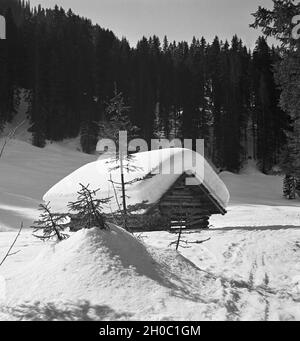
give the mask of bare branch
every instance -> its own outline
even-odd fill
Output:
[[[21,252],[20,250],[17,251],[9,254],[8,257],[15,255]]]
[[[110,182],[112,183],[113,187],[114,194],[115,198],[118,208],[119,212],[122,212],[118,198],[115,186],[115,184],[112,180],[112,176],[110,173]]]
[[[9,140],[11,140],[14,136],[16,132],[25,122],[25,120],[23,121],[12,130],[9,133],[5,138],[5,139],[0,152],[0,158],[2,157],[6,146]]]
[[[201,244],[206,242],[212,239],[210,238],[208,238],[208,239],[200,241],[188,242],[188,244]]]
[[[11,253],[11,249],[12,250],[20,235],[23,228],[23,223],[21,223],[21,225],[17,235],[16,236],[16,237],[11,245],[2,261],[1,260],[0,266],[0,268],[8,257],[13,255],[19,252],[20,251],[13,253]]]

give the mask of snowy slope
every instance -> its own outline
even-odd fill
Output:
[[[33,243],[23,235],[16,248],[24,252],[28,262],[17,262],[22,259],[20,254],[16,255],[16,259],[10,258],[0,273],[5,278],[6,294],[0,309],[0,319],[31,320],[187,320],[300,320],[300,240],[299,229],[277,229],[265,228],[253,230],[231,229],[205,231],[184,236],[190,241],[202,240],[211,237],[207,243],[182,250],[183,257],[168,246],[176,237],[166,232],[143,233],[143,244],[122,229],[112,226],[110,231],[102,232],[96,229],[79,231],[69,239],[57,245],[53,244],[38,246],[38,240]],[[38,251],[37,256],[29,260],[28,248]]]
[[[127,186],[127,199],[128,205],[133,205],[147,201],[149,204],[157,202],[166,191],[171,187],[181,174],[185,172],[194,174],[198,185],[202,183],[210,192],[215,199],[223,207],[227,206],[229,199],[229,194],[225,185],[201,155],[187,149],[175,148],[173,149],[167,149],[157,150],[135,154],[130,164],[131,167],[135,167],[137,171],[131,172],[124,172],[125,182],[129,182],[137,179],[144,179],[150,172],[153,176],[145,180],[139,181],[131,185]],[[96,189],[100,188],[98,195],[99,198],[107,198],[113,196],[114,192],[113,186],[110,179],[116,183],[120,183],[120,169],[113,169],[117,164],[109,159],[104,159],[89,164],[82,167],[71,174],[54,186],[45,194],[44,199],[46,202],[50,202],[53,209],[65,212],[68,206],[68,202],[76,200],[77,193],[80,189],[80,184],[86,185],[90,184],[91,188]],[[107,210],[108,212],[117,210],[117,205],[114,199]],[[120,186],[116,186],[116,190],[119,191],[118,196],[121,197],[121,191]]]
[[[222,294],[220,280],[216,284],[214,278],[202,272],[188,260],[171,250],[161,250],[149,248],[122,229],[112,226],[110,231],[102,231],[96,229],[79,231],[69,239],[58,245],[50,246],[31,263],[21,271],[6,279],[7,297],[0,311],[0,317],[13,319],[32,320],[46,319],[53,320],[127,319],[152,319],[156,320],[181,319],[200,319],[204,314],[211,318],[222,319],[224,308],[221,300]],[[219,286],[219,292],[214,291]],[[31,289],[24,291],[24,287]]]
[[[25,90],[20,90],[20,104],[16,114],[11,123],[7,123],[0,135],[0,150],[10,134],[14,132],[13,138],[9,139],[2,156],[0,160],[0,231],[5,231],[18,228],[22,220],[25,227],[29,227],[38,215],[37,208],[42,201],[42,197],[46,190],[65,176],[79,167],[89,162],[93,161],[97,158],[79,152],[79,139],[71,139],[58,143],[53,143],[48,142],[46,148],[42,149],[31,146],[32,135],[28,130],[30,124],[27,115],[28,105],[26,101],[26,94]]]
[[[247,166],[240,175],[224,172],[220,176],[231,193],[227,215],[211,217],[211,230],[186,235],[189,241],[211,238],[208,242],[181,251],[184,257],[177,254],[169,245],[175,236],[166,232],[143,233],[142,237],[147,246],[138,243],[117,230],[112,238],[103,239],[92,231],[81,231],[63,244],[57,246],[43,243],[32,236],[30,231],[24,230],[14,249],[20,252],[9,258],[0,269],[0,290],[6,284],[7,301],[1,301],[0,319],[33,319],[66,320],[136,319],[239,320],[300,320],[300,200],[288,201],[281,197],[282,176],[264,176],[252,165]],[[23,141],[13,140],[9,144],[0,162],[0,229],[17,228],[22,219],[27,227],[37,214],[36,208],[45,191],[78,167],[93,161],[95,157],[83,154],[75,150],[72,142],[48,145],[43,151]],[[5,254],[15,236],[15,232],[0,232],[0,259]]]
[[[300,226],[300,200],[286,200],[282,194],[282,190],[283,176],[271,176],[263,174],[258,171],[253,161],[250,161],[250,164],[246,164],[240,175],[227,172],[220,173],[220,176],[226,185],[230,193],[230,201],[227,214],[223,217],[213,216],[210,221],[213,227],[223,227],[242,226],[246,227],[261,226]]]
[[[62,178],[82,165],[95,159],[94,156],[87,155],[56,144],[48,144],[45,149],[39,149],[24,141],[13,139],[8,142],[3,155],[0,161],[0,231],[18,227],[22,220],[27,228],[37,216],[37,207],[42,201],[42,197],[46,190]],[[0,147],[5,139],[0,139]]]
[[[21,141],[27,142],[30,143],[32,139],[32,135],[28,130],[30,127],[30,123],[27,116],[28,106],[28,104],[26,100],[27,94],[26,90],[22,89],[20,91],[20,101],[18,109],[17,107],[17,112],[11,122],[6,124],[3,130],[2,132],[1,130],[0,137],[2,138],[7,136],[14,132],[14,136],[13,137]]]
[[[233,174],[229,172],[225,172],[221,173],[221,177],[228,185],[231,196],[231,204],[240,204],[238,203],[259,205],[270,204],[278,206],[291,205],[299,205],[299,201],[293,201],[289,202],[283,197],[282,190],[282,176],[269,176],[262,173],[258,170],[253,160],[250,160],[244,167],[239,174]]]
[[[205,231],[195,234],[189,234],[184,237],[191,241],[200,240],[211,238],[211,240],[200,246],[193,246],[189,249],[180,250],[184,256],[204,271],[214,277],[217,281],[212,285],[218,290],[216,282],[220,280],[223,294],[220,300],[224,306],[224,320],[257,320],[261,321],[268,320],[276,321],[283,320],[300,320],[300,228],[291,227],[287,228],[273,226],[268,227],[236,228],[236,227]],[[166,248],[175,237],[165,232],[144,233],[144,240],[147,244],[162,248]]]

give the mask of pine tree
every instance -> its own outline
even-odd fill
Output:
[[[281,154],[281,158],[279,164],[281,169],[285,175],[283,182],[283,193],[286,198],[291,199],[296,199],[296,188],[298,187],[298,183],[300,178],[300,168],[299,151],[297,147],[298,145],[296,141],[290,136],[289,142],[283,150]]]
[[[100,189],[94,190],[89,189],[89,185],[85,186],[80,183],[81,189],[78,193],[77,201],[72,202],[68,205],[70,212],[74,213],[76,217],[76,223],[79,228],[90,229],[97,226],[100,230],[104,230],[108,229],[108,227],[105,216],[103,213],[103,205],[108,204],[111,198],[103,199],[97,199],[96,197]]]
[[[298,196],[300,197],[300,180],[298,177],[296,180],[296,189],[295,190]]]
[[[154,52],[156,48],[154,43],[150,39],[148,40],[144,36],[137,44],[132,63],[133,63],[133,73],[134,77],[133,98],[137,99],[133,103],[132,111],[133,121],[141,130],[141,135],[149,144],[153,136],[153,128],[155,117],[155,111],[158,100],[158,94],[157,63],[157,57],[158,53]]]
[[[135,137],[137,133],[138,129],[131,121],[128,114],[130,107],[125,105],[123,93],[118,91],[116,84],[115,83],[114,96],[110,100],[107,105],[105,111],[105,118],[104,122],[100,124],[100,131],[101,137],[105,137],[113,140],[119,149],[119,131],[126,131],[129,139],[131,139]]]
[[[82,149],[83,153],[91,154],[96,151],[95,150],[96,144],[97,144],[98,126],[95,122],[83,122],[81,127],[80,134],[80,142]]]
[[[291,200],[296,198],[297,179],[291,175],[287,175],[284,177],[283,184],[283,191],[284,197]]]
[[[16,111],[18,101],[17,90],[17,76],[16,72],[17,64],[17,57],[16,55],[18,50],[17,39],[18,32],[10,4],[5,2],[6,3],[0,5],[0,14],[4,16],[6,21],[6,32],[7,40],[0,40],[0,133],[6,122],[11,120]],[[15,0],[11,5],[15,7],[16,3]]]
[[[119,135],[120,131],[126,132],[130,139],[136,134],[137,128],[131,123],[127,114],[129,108],[125,106],[122,93],[118,93],[116,86],[115,87],[114,97],[110,101],[106,109],[106,116],[108,120],[106,124],[100,128],[104,129],[104,134],[115,142],[118,149],[115,156],[112,157],[110,163],[112,164],[111,171],[119,169],[120,171],[120,182],[112,182],[113,185],[121,186],[122,196],[121,195],[122,203],[123,227],[127,230],[127,215],[126,192],[126,186],[130,184],[125,181],[124,173],[136,170],[136,167],[132,164],[135,156],[128,154],[128,150],[124,150],[124,146],[119,144]]]
[[[32,134],[32,145],[40,148],[44,148],[46,144],[45,135],[43,131],[44,130],[34,130]]]
[[[66,227],[66,224],[64,224],[64,220],[67,216],[64,214],[51,213],[50,203],[45,205],[41,203],[39,210],[42,212],[38,221],[35,221],[32,227],[34,229],[34,235],[36,237],[43,240],[47,240],[55,238],[59,241],[66,239],[69,237],[64,231]],[[35,234],[38,232],[42,232],[42,235]]]
[[[299,65],[300,57],[300,44],[299,40],[294,40],[291,34],[292,26],[292,20],[293,16],[299,14],[300,4],[296,4],[292,1],[277,1],[273,0],[274,5],[272,10],[267,10],[261,6],[254,15],[255,21],[252,26],[255,28],[261,28],[263,32],[266,36],[274,36],[281,41],[281,54],[282,58],[277,61],[274,67],[275,71],[275,79],[281,90],[280,101],[280,108],[288,114],[292,123],[292,128],[288,135],[286,148],[283,149],[283,153],[281,157],[281,162],[282,170],[286,173],[286,178],[284,186],[284,193],[291,191],[291,198],[294,198],[294,181],[291,180],[291,177],[300,178],[299,166],[300,152],[300,97],[298,89],[298,85],[300,80],[300,69]]]
[[[210,112],[211,110],[213,123],[212,126],[212,146],[210,146],[212,151],[212,159],[214,163],[218,167],[222,165],[222,146],[222,122],[221,124],[222,116],[222,83],[220,77],[222,69],[221,68],[221,48],[219,38],[215,37],[214,41],[207,49],[207,69],[209,76],[210,87],[208,87],[209,91],[208,97],[210,98],[209,107]]]
[[[256,128],[256,133],[257,141],[255,154],[263,172],[266,173],[271,169],[273,165],[277,163],[280,150],[286,141],[286,131],[288,123],[287,116],[279,107],[279,98],[276,87],[273,71],[273,67],[274,59],[272,50],[269,47],[265,39],[260,37],[257,42],[253,55],[253,109],[252,107],[253,118]]]
[[[96,104],[87,94],[84,98],[84,103],[82,111],[83,118],[82,118],[80,130],[80,142],[82,149],[83,153],[93,154],[91,153],[95,152],[97,141],[98,143],[99,126],[97,121],[96,112]]]
[[[120,175],[120,182],[111,180],[110,181],[115,189],[115,197],[117,194],[116,188],[120,189],[121,191],[122,211],[120,212],[123,218],[123,228],[127,230],[129,229],[128,224],[128,214],[130,213],[127,206],[127,186],[131,185],[136,182],[141,180],[139,177],[130,181],[125,181],[125,172],[129,173],[135,171],[139,169],[139,167],[135,166],[134,163],[135,156],[127,154],[127,150],[126,152],[120,150],[110,161],[107,161],[113,165],[110,169],[111,172],[119,169]],[[118,199],[116,196],[115,199],[118,204]]]
[[[13,118],[18,102],[17,89],[26,88],[31,94],[29,101],[29,117],[32,125],[33,143],[40,147],[44,146],[46,139],[55,141],[80,136],[83,151],[92,153],[99,133],[96,124],[103,120],[102,137],[113,138],[114,133],[123,130],[129,130],[126,122],[139,127],[139,134],[149,143],[155,134],[169,138],[205,138],[207,150],[216,166],[237,171],[247,156],[245,148],[248,125],[252,124],[255,150],[263,170],[267,173],[278,160],[279,150],[286,141],[284,129],[288,129],[289,118],[293,123],[298,116],[299,55],[297,43],[289,38],[292,27],[291,18],[300,12],[300,6],[292,1],[277,1],[273,11],[258,10],[255,26],[262,26],[265,33],[279,37],[289,51],[266,48],[261,43],[251,61],[251,54],[238,38],[234,37],[231,45],[216,38],[211,44],[202,39],[194,38],[191,44],[184,42],[169,42],[166,36],[161,47],[158,37],[142,38],[135,48],[131,48],[125,39],[119,40],[111,31],[103,29],[84,18],[58,7],[46,10],[39,6],[33,9],[27,1],[0,0],[0,13],[6,16],[9,39],[0,43],[0,128]],[[122,91],[123,103],[129,106],[121,115],[121,125],[118,116],[112,113],[117,119],[111,119],[105,110],[108,99],[121,95],[113,91],[115,82]],[[275,61],[277,82],[281,87],[281,110],[276,107],[280,93],[274,83],[272,66]]]

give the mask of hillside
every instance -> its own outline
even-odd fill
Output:
[[[22,102],[18,113],[12,122],[6,126],[0,137],[0,147],[4,144],[6,136],[17,127],[14,138],[8,141],[1,159],[0,160],[0,231],[15,229],[22,220],[27,228],[37,216],[37,207],[41,202],[43,194],[53,185],[66,175],[83,165],[96,159],[96,157],[82,153],[78,151],[78,139],[66,140],[60,143],[48,143],[44,149],[42,149],[32,146],[31,142],[32,136],[27,130],[29,126],[28,120],[25,114],[26,110],[26,103]]]

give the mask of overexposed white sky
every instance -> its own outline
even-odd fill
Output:
[[[133,47],[142,36],[158,35],[161,39],[166,34],[170,41],[177,40],[175,41],[185,40],[190,42],[193,36],[199,37],[204,36],[208,41],[212,41],[216,34],[223,40],[227,39],[230,40],[235,33],[242,38],[247,46],[252,48],[260,32],[256,30],[249,28],[249,24],[253,22],[253,18],[250,14],[256,11],[259,5],[272,8],[272,0],[83,0],[31,0],[32,5],[42,4],[43,7],[52,7],[56,4],[66,9],[70,8],[77,14],[90,18],[94,23],[98,23],[101,27],[110,29],[120,38],[125,35]]]

